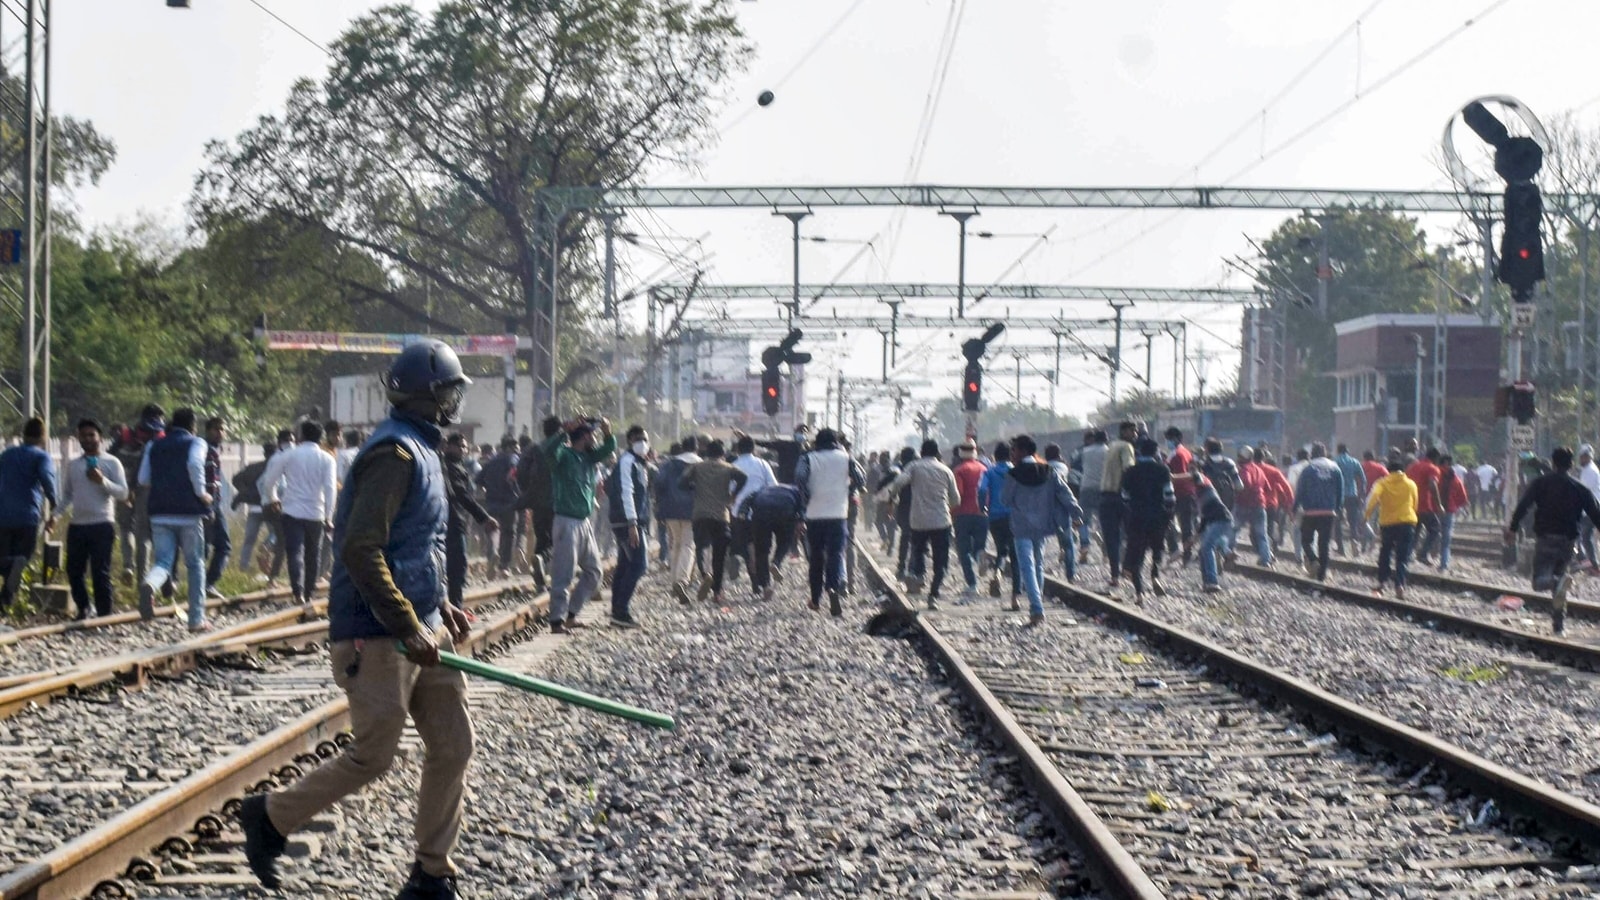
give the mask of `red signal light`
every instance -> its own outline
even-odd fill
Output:
[[[974,382],[967,382],[967,391],[970,393],[977,393],[980,387]]]
[[[1521,259],[1526,260],[1530,258],[1530,252],[1527,248],[1519,249],[1518,254]]]
[[[769,386],[766,390],[767,397],[776,397],[778,393],[777,388]]]

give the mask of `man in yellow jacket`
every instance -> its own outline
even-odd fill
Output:
[[[1378,562],[1378,581],[1375,593],[1381,596],[1392,569],[1395,586],[1395,596],[1403,600],[1407,568],[1418,522],[1418,488],[1415,482],[1404,473],[1402,462],[1392,458],[1387,463],[1388,474],[1372,484],[1366,507],[1366,516],[1369,520],[1377,509],[1381,535],[1381,541]]]

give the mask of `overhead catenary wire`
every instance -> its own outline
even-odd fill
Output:
[[[786,71],[773,81],[766,83],[766,89],[776,91],[789,81],[805,65],[864,4],[866,0],[855,0],[839,17],[835,19]],[[739,114],[719,130],[724,134],[730,132],[758,110],[759,106],[747,106]]]
[[[961,23],[966,7],[966,0],[952,0],[935,59],[934,69],[902,183],[912,183],[919,177],[926,150],[930,140],[959,35]],[[883,261],[885,278],[897,249],[907,211],[900,206],[891,215],[890,222],[885,230],[888,235],[888,246]]]
[[[1316,131],[1343,113],[1388,85],[1401,75],[1410,70],[1489,15],[1507,4],[1511,0],[1494,1],[1423,49],[1385,74],[1363,90],[1336,106],[1285,140],[1264,151],[1254,160],[1220,181],[1219,185],[1229,185]],[[1072,274],[1079,275],[1119,254],[1162,227],[1178,218],[1184,211],[1175,210],[1075,269]]]

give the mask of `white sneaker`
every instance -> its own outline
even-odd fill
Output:
[[[170,573],[166,570],[158,566],[152,566],[147,572],[144,582],[147,585],[153,590],[160,590],[170,577]]]

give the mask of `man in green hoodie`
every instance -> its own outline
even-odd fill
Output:
[[[576,618],[586,600],[596,592],[601,578],[601,560],[591,522],[597,466],[608,458],[618,448],[609,421],[578,418],[568,422],[545,442],[543,448],[551,468],[553,518],[549,618],[552,634],[561,634],[576,626]],[[569,592],[574,574],[582,570],[575,591]],[[604,439],[597,443],[596,428]]]

